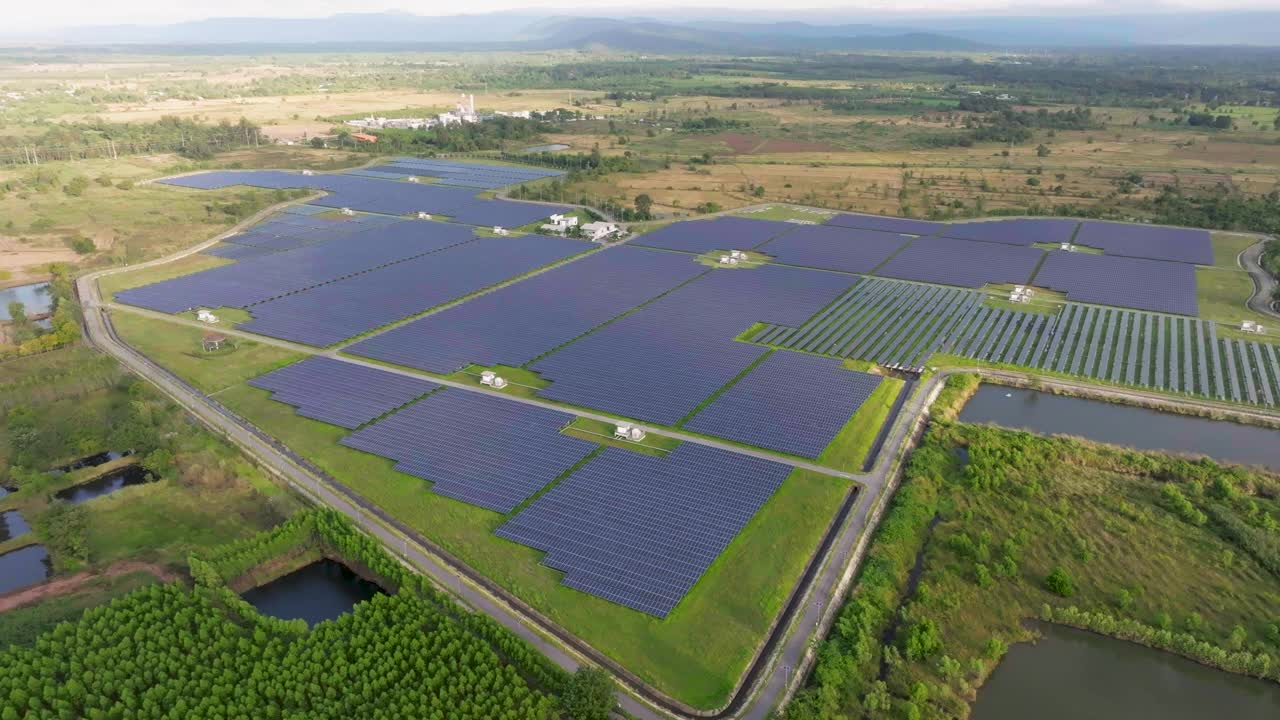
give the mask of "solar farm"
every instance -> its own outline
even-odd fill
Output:
[[[474,192],[550,176],[543,170],[403,158],[363,170],[324,176],[268,171],[207,173],[167,181],[190,189],[244,185],[321,190],[328,194],[289,209],[204,251],[226,264],[115,293],[115,302],[173,315],[199,308],[239,308],[251,316],[236,329],[327,351],[248,381],[295,414],[333,427],[343,450],[379,459],[438,499],[487,513],[483,531],[496,542],[532,547],[565,588],[659,619],[678,613],[692,590],[802,467],[821,459],[892,375],[918,375],[937,357],[1012,366],[1236,403],[1273,406],[1280,400],[1280,349],[1261,337],[1247,341],[1198,316],[1196,266],[1213,262],[1208,232],[1060,219],[1013,219],[951,224],[843,213],[820,225],[731,217],[678,222],[603,249],[579,240],[538,235],[482,237],[473,226],[522,226],[565,208],[477,198]],[[1064,292],[1066,300],[1047,310],[991,302],[997,283]],[[737,249],[766,259],[740,268],[717,267],[702,256]],[[683,441],[644,447],[630,433],[635,422],[654,434],[682,432]],[[591,419],[619,430],[583,431],[577,421]],[[500,373],[514,374],[511,388],[493,381]],[[418,212],[445,215],[448,221],[417,219]]]

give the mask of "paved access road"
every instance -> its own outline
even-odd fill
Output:
[[[1255,292],[1248,302],[1248,307],[1256,312],[1280,318],[1280,313],[1276,310],[1275,293],[1280,282],[1260,266],[1260,256],[1267,242],[1280,242],[1280,240],[1270,239],[1261,241],[1251,246],[1241,253],[1239,257],[1239,263],[1252,277],[1255,287]]]

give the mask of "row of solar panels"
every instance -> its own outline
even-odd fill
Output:
[[[314,346],[329,346],[592,249],[587,243],[572,239],[534,235],[499,238],[476,237],[463,226],[421,221],[398,221],[389,225],[379,224],[344,237],[280,252],[257,245],[223,244],[208,252],[240,262],[117,293],[118,301],[164,312],[180,312],[199,307],[235,307],[249,310],[254,319],[240,325],[241,329]]]
[[[1072,243],[1098,249],[1109,255],[1207,265],[1214,263],[1209,230],[1089,220],[1082,221],[1058,218],[1017,218],[948,224],[915,220],[856,214],[844,214],[833,217],[827,224],[837,226],[925,236],[932,235],[941,237],[1021,246]]]
[[[1280,352],[1273,344],[1219,339],[1215,323],[1167,315],[1070,304],[1054,315],[985,306],[983,294],[972,291],[871,279],[859,284],[838,301],[799,326],[767,325],[752,335],[753,342],[807,352],[869,360],[883,365],[917,368],[934,352],[946,352],[984,361],[1039,368],[1112,382],[1271,406],[1280,398]]]
[[[302,415],[357,430],[339,441],[346,446],[395,460],[399,471],[430,481],[433,492],[505,514],[510,513],[552,481],[560,481],[497,529],[497,535],[545,551],[544,564],[566,573],[563,584],[659,617],[667,615],[788,476],[790,466],[686,442],[661,458],[613,448],[598,452],[599,445],[561,433],[572,415],[473,392],[438,388],[434,383],[332,359],[314,357],[254,379],[250,384],[273,392],[274,399],[294,405]],[[827,359],[796,356],[821,380],[829,380]],[[781,365],[770,373],[798,369],[793,365]],[[729,402],[744,410],[739,399]]]
[[[713,220],[675,224],[635,239],[634,244],[701,254],[717,250],[750,249],[772,256],[778,263],[930,283],[975,288],[990,284],[1031,284],[1066,292],[1072,300],[1154,311],[1193,315],[1198,313],[1196,267],[1185,263],[1061,251],[1051,251],[1003,243],[930,236],[921,237],[834,225],[805,225],[730,217]],[[983,225],[1046,223],[1053,227],[1064,227],[1059,220],[1019,220],[977,224]],[[910,228],[918,221],[907,221]]]
[[[505,200],[476,198],[474,189],[398,181],[390,177],[382,179],[347,173],[339,174],[318,173],[311,175],[279,171],[214,171],[159,181],[171,185],[200,189],[216,189],[240,185],[277,189],[305,189],[322,190],[329,194],[311,203],[330,208],[348,208],[365,212],[401,216],[422,212],[449,217],[455,222],[480,226],[520,227],[571,209],[567,207]]]

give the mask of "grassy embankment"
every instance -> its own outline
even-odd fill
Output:
[[[878,531],[866,563],[831,637],[826,642],[814,681],[788,713],[789,718],[844,717],[966,717],[975,692],[1011,643],[1035,637],[1025,620],[1045,615],[1043,608],[1077,607],[1167,630],[1176,644],[1191,642],[1175,637],[1184,632],[1205,645],[1185,653],[1209,663],[1222,647],[1225,666],[1247,673],[1263,672],[1258,656],[1280,657],[1280,623],[1274,612],[1280,595],[1280,556],[1275,552],[1280,514],[1276,476],[1071,440],[955,423],[943,411],[911,458],[902,487]],[[954,377],[938,406],[959,405],[975,378]],[[907,582],[918,557],[923,559],[917,586]]]

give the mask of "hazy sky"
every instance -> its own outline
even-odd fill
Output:
[[[445,15],[515,9],[569,9],[590,10],[629,9],[640,15],[664,7],[719,7],[769,11],[787,7],[807,9],[831,8],[850,13],[863,9],[881,12],[932,11],[953,14],[976,10],[999,11],[1016,10],[1021,14],[1042,10],[1090,8],[1101,11],[1125,11],[1193,9],[1262,8],[1280,9],[1280,0],[1031,0],[796,0],[792,3],[781,3],[777,0],[695,0],[691,2],[627,0],[468,0],[456,3],[439,0],[221,0],[211,3],[198,0],[14,0],[5,10],[6,25],[12,21],[14,29],[38,30],[79,25],[116,24],[157,24],[219,16],[317,17],[346,12],[373,12],[398,9],[423,15]]]

